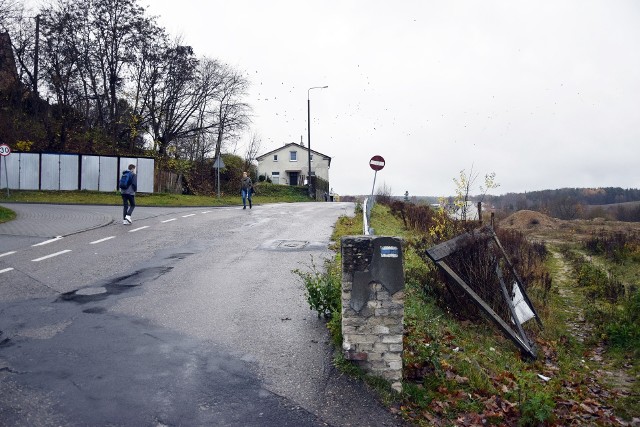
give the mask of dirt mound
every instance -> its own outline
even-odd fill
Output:
[[[528,210],[521,210],[500,221],[499,226],[503,228],[512,228],[520,230],[526,230],[557,229],[560,225],[560,220],[550,217],[549,216],[539,212]]]

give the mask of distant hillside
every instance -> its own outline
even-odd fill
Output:
[[[640,189],[625,189],[618,187],[609,187],[605,188],[565,188],[554,190],[548,190],[520,193],[509,193],[499,196],[487,196],[486,199],[496,206],[503,209],[518,210],[531,208],[533,206],[543,206],[561,201],[563,202],[568,201],[584,205],[606,205],[640,201]]]
[[[508,193],[500,196],[486,195],[483,202],[495,210],[506,212],[512,212],[525,210],[538,211],[553,217],[565,220],[577,219],[604,218],[623,221],[636,222],[640,221],[640,189],[625,189],[618,187],[607,187],[603,188],[567,188],[519,193]],[[412,203],[425,204],[431,204],[438,203],[441,198],[433,196],[410,196],[408,201]],[[470,196],[471,201],[480,201],[481,196]],[[397,200],[405,200],[405,196],[391,196]],[[452,197],[448,197],[447,202],[452,203]]]

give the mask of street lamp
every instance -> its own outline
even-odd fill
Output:
[[[310,91],[313,89],[324,89],[329,87],[327,86],[315,86],[317,87],[312,87],[308,89],[308,145],[308,185],[309,197],[312,198],[311,171],[311,148],[310,133],[311,135],[310,128]]]

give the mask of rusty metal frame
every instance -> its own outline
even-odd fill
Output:
[[[526,354],[532,358],[536,359],[536,350],[534,344],[526,335],[521,323],[516,316],[515,309],[505,283],[498,258],[495,262],[495,270],[501,286],[502,294],[511,314],[511,319],[516,326],[517,331],[511,327],[445,262],[444,258],[473,243],[479,238],[489,238],[493,240],[500,250],[501,258],[505,260],[516,280],[524,299],[532,311],[540,327],[543,327],[540,319],[531,302],[513,265],[507,255],[492,227],[485,226],[434,246],[426,250],[427,255],[457,286],[461,288],[464,293],[471,298],[496,326]]]

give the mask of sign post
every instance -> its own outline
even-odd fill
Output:
[[[224,162],[220,156],[215,159],[213,166],[216,170],[217,180],[217,197],[219,200],[220,196],[220,169],[225,168],[225,166]]]
[[[4,160],[5,172],[6,181],[7,189],[7,197],[11,196],[10,195],[9,190],[9,184],[7,167],[6,158],[8,156],[11,154],[11,148],[6,144],[0,144],[0,156],[2,156]]]
[[[371,195],[371,200],[373,200],[374,191],[377,172],[378,171],[383,169],[385,165],[385,161],[383,157],[378,155],[374,155],[370,160],[369,164],[371,168],[375,171],[373,185]]]

